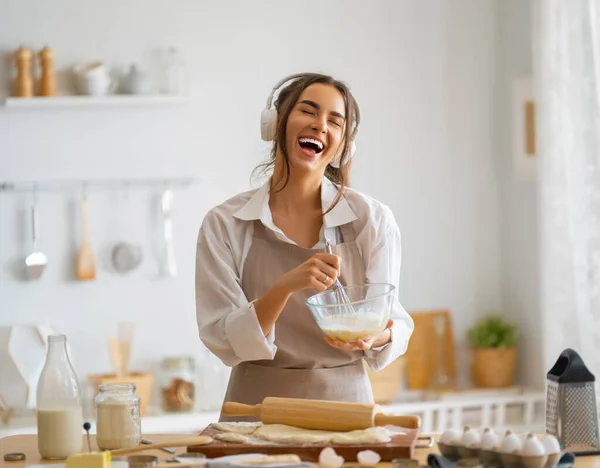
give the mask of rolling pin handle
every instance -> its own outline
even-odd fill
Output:
[[[248,405],[240,403],[228,401],[223,403],[222,409],[224,414],[228,416],[253,416],[260,420],[261,418],[261,404],[253,405]]]

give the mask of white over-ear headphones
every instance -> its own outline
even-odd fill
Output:
[[[265,109],[261,112],[260,127],[262,141],[273,141],[276,132],[278,116],[277,108],[271,108],[274,95],[277,90],[284,84],[290,80],[306,76],[306,73],[291,74],[278,82],[272,90],[268,97]],[[342,144],[335,156],[330,163],[331,166],[339,168],[344,145]],[[351,138],[351,146],[348,158],[349,159],[353,156],[356,149],[354,138]]]

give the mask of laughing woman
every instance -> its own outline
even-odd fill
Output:
[[[346,85],[329,76],[318,74],[301,74],[288,77],[276,85],[261,118],[261,132],[264,140],[273,140],[271,159],[272,175],[261,188],[239,194],[210,210],[203,221],[198,237],[196,263],[196,288],[197,320],[201,341],[232,370],[225,400],[255,405],[270,396],[373,403],[372,389],[362,359],[375,371],[386,366],[406,351],[414,324],[395,296],[391,319],[380,335],[370,340],[346,343],[325,337],[305,303],[310,295],[327,290],[338,277],[343,284],[390,283],[398,287],[401,261],[400,233],[392,212],[386,205],[347,187],[348,175],[360,115],[357,103]],[[280,91],[274,109],[269,108],[273,93],[287,82],[291,82]],[[325,237],[334,243],[334,253],[328,254],[325,249]],[[222,414],[221,421],[230,420]]]

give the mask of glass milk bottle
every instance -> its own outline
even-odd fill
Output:
[[[83,418],[80,385],[67,353],[66,335],[48,335],[48,349],[45,363],[38,382],[36,407],[38,440],[38,450],[42,458],[49,459],[64,459],[73,454],[82,452],[83,446],[83,434],[82,430]]]

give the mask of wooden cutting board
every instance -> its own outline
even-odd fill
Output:
[[[233,455],[255,453],[270,455],[283,454],[296,454],[304,461],[318,461],[319,453],[327,446],[331,447],[348,462],[357,461],[356,455],[363,450],[372,450],[380,454],[382,461],[390,461],[396,458],[413,458],[415,448],[429,447],[431,443],[417,444],[417,440],[421,438],[416,429],[405,429],[405,434],[395,435],[390,442],[381,444],[366,444],[356,445],[334,444],[304,444],[290,445],[274,444],[270,445],[264,444],[258,445],[238,443],[232,443],[215,440],[210,445],[186,447],[188,452],[201,452],[208,458],[214,458]],[[213,428],[211,423],[200,435],[214,436],[222,431]],[[430,440],[428,436],[422,438]]]
[[[408,389],[431,389],[435,387],[435,379],[438,359],[440,354],[444,355],[446,368],[452,386],[456,378],[456,371],[453,328],[450,311],[446,310],[430,310],[409,312],[414,321],[414,330],[409,342],[407,350],[404,356],[405,361],[406,381]],[[441,340],[436,334],[436,323],[439,319],[444,324]]]

